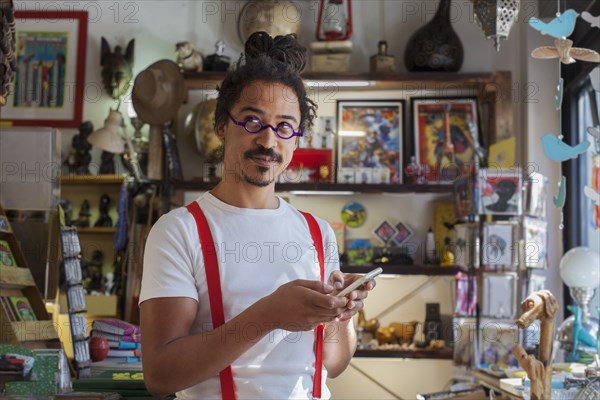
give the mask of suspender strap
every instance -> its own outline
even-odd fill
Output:
[[[322,360],[323,346],[324,326],[323,324],[319,324],[315,331],[315,373],[313,383],[313,397],[320,399],[321,397],[322,379]],[[318,224],[315,218],[311,214],[300,211],[306,220],[308,224],[315,248],[316,248],[320,269],[320,276],[321,282],[324,282],[324,255],[322,235]]]
[[[212,235],[205,216],[198,203],[194,201],[186,207],[193,216],[195,220],[197,227],[202,250],[206,274],[211,315],[214,330],[224,324],[224,314],[219,272],[217,254]],[[231,364],[220,372],[220,379],[222,395],[222,399],[236,399]]]

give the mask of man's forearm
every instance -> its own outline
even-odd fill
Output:
[[[357,344],[356,333],[354,329],[353,320],[327,323],[325,326],[324,351],[323,361],[330,378],[334,378],[340,375],[347,367],[356,349]]]

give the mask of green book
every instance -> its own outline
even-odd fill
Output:
[[[73,390],[115,391],[119,392],[120,389],[141,391],[147,392],[143,379],[143,373],[141,372],[124,371],[116,370],[106,370],[93,377],[73,380]]]

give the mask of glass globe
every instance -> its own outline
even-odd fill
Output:
[[[598,288],[600,280],[600,256],[597,252],[593,251],[586,247],[576,247],[566,252],[563,256],[560,262],[560,274],[561,278],[566,285],[571,288]]]

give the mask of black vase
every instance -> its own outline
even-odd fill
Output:
[[[410,71],[442,71],[453,72],[457,71],[461,68],[464,57],[463,47],[459,37],[451,26],[450,17],[451,0],[440,0],[438,9],[432,20],[413,34],[408,41],[404,58],[406,68]]]

